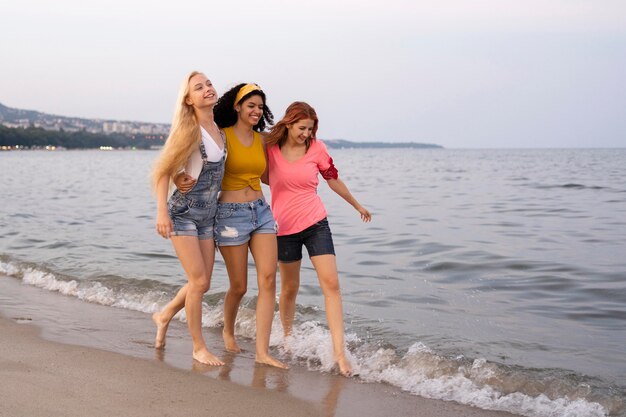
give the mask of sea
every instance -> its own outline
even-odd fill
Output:
[[[373,214],[372,223],[362,223],[357,212],[322,182],[318,191],[326,206],[334,238],[343,299],[347,346],[361,383],[390,385],[411,395],[454,402],[531,417],[579,416],[626,416],[626,149],[362,149],[330,149],[339,173],[355,197]],[[149,173],[158,151],[0,151],[0,280],[12,280],[55,296],[148,315],[162,308],[186,280],[170,243],[155,232],[155,199],[150,190]],[[312,373],[332,373],[333,363],[322,294],[312,265],[304,257],[294,336],[285,343],[276,312],[271,341],[272,348],[279,356],[288,345],[290,363]],[[223,260],[217,255],[211,289],[204,299],[203,327],[221,328],[223,301],[228,282]],[[254,269],[250,258],[249,289],[240,310],[236,331],[241,340],[254,339],[254,309],[257,291]],[[6,310],[13,307],[0,296]],[[186,321],[182,311],[175,320]]]

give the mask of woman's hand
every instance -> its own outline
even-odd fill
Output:
[[[361,218],[363,222],[371,222],[371,216],[370,212],[366,209],[353,197],[345,183],[341,179],[340,178],[326,180],[330,188],[347,202],[353,206],[360,214]]]
[[[371,220],[371,215],[369,211],[362,206],[360,205],[356,208],[359,213],[360,213],[362,221],[365,222],[370,222]]]
[[[157,233],[163,237],[163,238],[168,239],[170,235],[173,230],[173,224],[171,218],[166,210],[158,210],[157,212],[156,227]]]
[[[183,193],[189,192],[193,187],[197,181],[196,179],[184,172],[180,172],[182,173],[177,174],[174,179],[174,183],[179,191]]]

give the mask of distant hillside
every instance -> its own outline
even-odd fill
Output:
[[[146,135],[167,135],[169,131],[169,124],[111,120],[70,117],[56,115],[30,110],[17,109],[8,107],[0,103],[0,125],[11,128],[26,128],[30,127],[41,128],[47,131],[84,132],[99,134]]]
[[[135,146],[138,137],[147,143],[142,143],[141,147],[145,147],[148,142],[153,148],[162,145],[169,132],[170,124],[163,124],[110,120],[78,118],[54,115],[36,111],[11,108],[0,103],[0,125],[10,129],[1,131],[0,144],[7,146],[21,145],[26,146],[45,143],[48,136],[51,144],[68,147],[64,142],[71,143],[70,148],[75,148],[84,143],[89,143],[88,147],[94,147],[96,143],[111,142],[104,140],[101,136],[112,135],[117,136],[115,142],[122,146]],[[410,142],[358,142],[341,139],[323,139],[330,148],[442,148],[442,146],[434,144]],[[53,135],[52,132],[69,133],[88,133],[100,136],[93,136],[78,142],[67,135]],[[29,132],[10,132],[15,128],[27,129]],[[128,142],[120,139],[124,136],[129,137]],[[45,132],[50,132],[47,136]]]
[[[15,122],[21,119],[26,119],[34,121],[44,119],[46,116],[51,117],[56,117],[58,116],[46,115],[37,111],[17,109],[8,107],[0,103],[0,123],[9,122]]]

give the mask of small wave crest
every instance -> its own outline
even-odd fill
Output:
[[[23,283],[46,290],[77,298],[87,302],[108,306],[147,313],[158,311],[173,297],[178,288],[170,285],[148,280],[128,280],[114,276],[107,276],[92,280],[82,280],[52,272],[43,267],[30,265],[12,261],[0,261],[0,273],[15,278],[21,279]],[[203,326],[208,327],[218,327],[223,321],[223,313],[219,301],[212,305],[205,302],[203,306]],[[185,322],[185,313],[182,309],[175,317]],[[208,300],[223,299],[223,294],[214,294]]]
[[[403,356],[394,346],[381,347],[379,343],[364,343],[355,333],[347,333],[348,356],[361,380],[372,383],[387,383],[410,393],[427,398],[458,402],[488,410],[505,411],[532,417],[577,416],[604,417],[609,414],[603,405],[588,399],[589,387],[581,383],[565,381],[561,378],[548,378],[544,375],[535,375],[527,369],[516,369],[482,359],[469,360],[463,357],[449,358],[438,355],[423,343],[415,342]],[[295,326],[292,335],[282,341],[272,339],[272,343],[278,343],[282,352],[310,370],[329,372],[335,367],[330,332],[317,321],[308,321]]]
[[[599,417],[608,415],[605,408],[598,403],[582,398],[575,398],[577,387],[568,387],[560,390],[559,397],[551,398],[544,393],[539,393],[531,387],[538,384],[527,372],[521,372],[511,378],[505,377],[509,370],[501,365],[490,363],[483,359],[468,361],[463,358],[448,359],[437,355],[421,343],[415,343],[404,356],[398,358],[396,352],[388,349],[381,349],[367,356],[367,360],[375,364],[361,367],[361,375],[364,380],[372,382],[385,382],[422,397],[457,402],[489,410],[505,411],[532,417],[563,416],[578,416]],[[516,387],[515,391],[506,388],[507,382]]]
[[[539,189],[561,189],[582,190],[611,190],[607,187],[603,186],[592,185],[588,185],[576,183],[566,183],[562,184],[529,184],[533,187]]]

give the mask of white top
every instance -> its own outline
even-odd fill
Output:
[[[213,138],[209,134],[205,129],[201,127],[202,140],[204,145],[207,156],[207,160],[210,162],[217,162],[224,156],[224,148],[220,148]],[[198,178],[203,166],[202,155],[199,146],[191,155],[185,166],[185,172],[189,175],[196,179]]]

